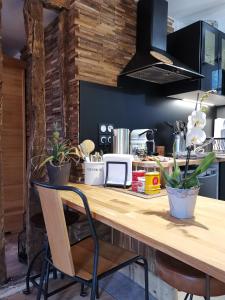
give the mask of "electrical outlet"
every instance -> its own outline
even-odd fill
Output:
[[[108,139],[107,135],[99,135],[99,145],[107,145],[108,143]]]
[[[100,123],[98,124],[99,134],[99,146],[105,145],[106,146],[111,145],[112,141],[112,137],[114,126],[113,124],[109,123]]]
[[[99,126],[99,134],[106,134],[107,132],[107,124],[103,123],[100,123]]]

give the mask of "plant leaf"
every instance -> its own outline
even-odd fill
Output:
[[[195,171],[188,176],[187,177],[183,184],[184,184],[184,187],[189,186],[186,188],[197,186],[199,186],[199,182],[197,176],[198,176],[207,170],[212,163],[214,162],[215,158],[215,154],[214,152],[210,152],[201,162],[199,166],[197,167]],[[196,183],[195,184],[195,185],[192,184]]]
[[[175,143],[173,145],[173,156],[174,164],[173,169],[172,178],[178,181],[180,181],[181,176],[181,172],[180,168],[177,164],[176,158]]]
[[[158,165],[161,171],[163,177],[167,184],[171,186],[172,187],[176,187],[180,184],[179,183],[176,179],[172,178],[172,176],[170,176],[163,166],[160,161],[154,158],[155,161]]]
[[[39,166],[39,169],[43,167],[46,163],[52,161],[53,160],[53,156],[51,156],[47,157]]]
[[[213,162],[214,162],[215,158],[215,154],[214,152],[210,152],[201,162],[194,172],[192,173],[190,177],[197,176],[201,174],[206,171]]]

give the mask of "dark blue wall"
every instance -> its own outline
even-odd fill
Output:
[[[158,145],[165,145],[167,152],[171,152],[173,140],[173,136],[171,131],[164,122],[166,121],[173,122],[177,120],[187,121],[188,114],[190,114],[194,107],[189,104],[179,100],[170,99],[163,96],[163,87],[151,87],[147,84],[139,84],[129,85],[123,88],[115,88],[84,82],[80,82],[80,141],[87,138],[92,139],[98,146],[98,123],[104,122],[113,123],[118,128],[140,129],[143,128],[157,128],[156,141]],[[212,136],[213,124],[212,120],[215,116],[215,109],[211,109],[208,113],[208,119],[206,131],[208,136]]]

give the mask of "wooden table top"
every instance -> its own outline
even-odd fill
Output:
[[[70,184],[80,189],[87,196],[92,213],[94,218],[152,247],[170,255],[224,282],[225,282],[225,202],[199,196],[197,201],[195,218],[187,220],[180,220],[170,217],[167,196],[160,197],[149,200],[126,194],[106,188],[90,186],[82,184]],[[80,199],[73,192],[61,192],[61,196],[64,202],[69,206],[81,212],[85,212]]]

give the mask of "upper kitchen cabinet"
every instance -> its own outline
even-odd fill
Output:
[[[225,34],[207,23],[202,21],[197,22],[168,35],[168,52],[173,55],[196,71],[204,75],[204,78],[192,81],[176,83],[167,87],[167,94],[180,99],[189,99],[196,100],[199,93],[209,90],[216,90],[218,95],[212,95],[207,101],[212,104],[217,105],[225,105]]]
[[[222,95],[225,95],[225,33],[221,32],[220,31],[219,38],[219,44],[220,54],[221,56],[219,57],[220,61],[220,67],[221,73],[218,75],[220,75],[219,79],[220,77],[219,83],[220,81],[220,87]]]
[[[219,39],[220,35],[218,30],[204,22],[200,22],[201,30],[202,34],[200,48],[201,59],[200,68],[200,72],[206,77],[201,80],[201,89],[206,90],[211,90],[209,89],[217,90],[217,93],[221,93],[221,88],[219,76],[220,72],[220,59],[221,53],[219,45]]]

